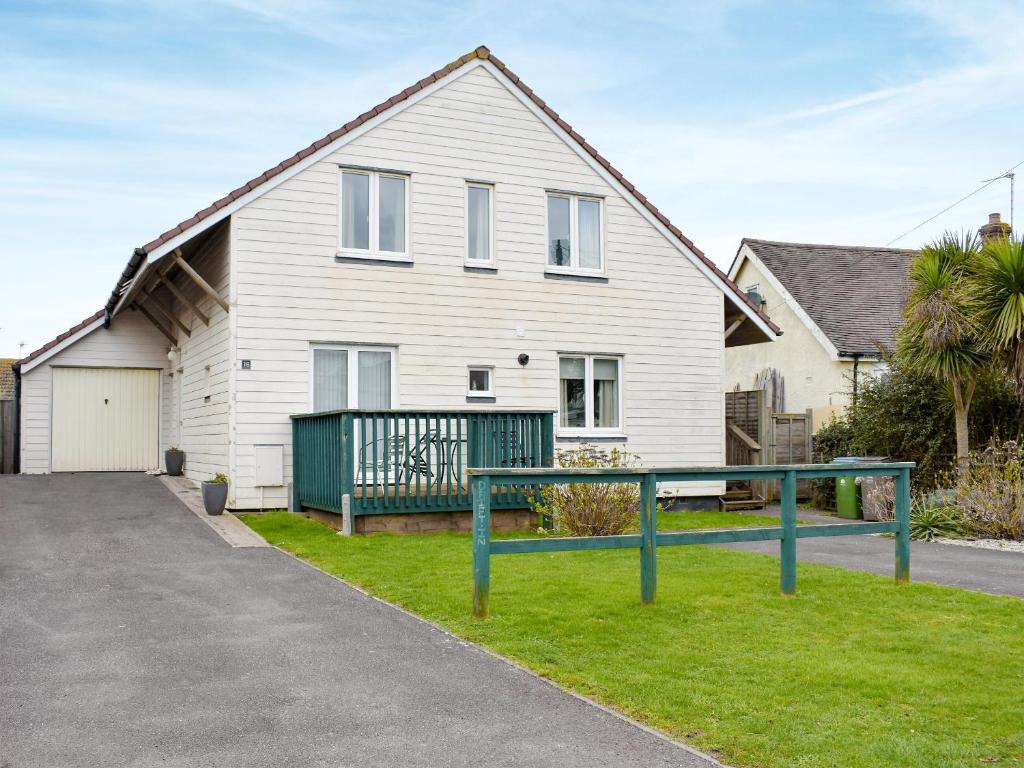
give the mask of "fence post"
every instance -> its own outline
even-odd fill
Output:
[[[473,614],[480,619],[488,616],[490,577],[490,545],[491,533],[490,510],[490,494],[491,480],[489,475],[479,475],[472,478],[473,520],[473,540],[472,559],[473,581]]]
[[[895,518],[900,526],[896,534],[895,571],[895,578],[897,583],[908,583],[910,578],[910,468],[902,468],[896,478]]]
[[[646,604],[654,604],[656,595],[656,529],[657,477],[655,473],[645,474],[641,482],[640,517],[641,539],[640,556],[641,574],[641,603]]]
[[[340,443],[340,457],[341,465],[340,470],[341,496],[348,495],[351,503],[355,503],[354,493],[355,483],[355,469],[356,457],[354,427],[354,418],[352,413],[341,414],[339,439]]]
[[[554,464],[554,413],[543,413],[542,428],[541,467],[552,467]]]
[[[290,498],[290,511],[296,513],[301,513],[301,495],[299,478],[300,476],[300,464],[301,456],[299,444],[301,428],[297,419],[292,419],[292,462],[291,466],[292,472],[292,478]]]
[[[791,595],[795,593],[796,585],[796,474],[794,470],[787,470],[781,483],[781,522],[783,530],[780,549],[781,562],[780,575],[780,587],[782,594]]]

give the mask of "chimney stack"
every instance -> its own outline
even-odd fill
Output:
[[[1001,217],[1000,213],[989,213],[988,223],[979,228],[978,232],[983,242],[998,238],[1006,238],[1010,236],[1011,232],[1011,228],[1009,224],[1001,221]]]

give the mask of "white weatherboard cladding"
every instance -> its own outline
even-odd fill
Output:
[[[159,370],[126,368],[75,368],[55,367],[52,371],[52,434],[51,471],[97,471],[154,470],[159,467],[159,426],[160,374]]]
[[[74,343],[23,374],[21,394],[21,472],[33,474],[51,472],[51,432],[53,367],[132,368],[147,368],[161,371],[161,401],[165,402],[170,393],[169,380],[166,374],[168,342],[143,316],[135,312],[125,312],[114,320],[109,330],[100,326]],[[166,448],[168,444],[163,428],[165,421],[161,419],[160,449]]]
[[[723,461],[722,388],[722,293],[695,266],[484,67],[476,67],[234,212],[231,232],[236,359],[251,359],[251,370],[234,370],[234,489],[237,507],[257,507],[255,449],[260,444],[290,444],[289,414],[309,411],[309,351],[311,342],[398,346],[396,407],[465,407],[467,365],[494,365],[495,406],[557,408],[559,351],[623,355],[624,444],[647,464],[710,465]],[[334,261],[338,248],[338,164],[393,169],[410,172],[410,266]],[[544,277],[546,192],[549,188],[602,196],[607,283]],[[466,179],[493,183],[495,274],[464,271]],[[285,489],[266,488],[266,506],[287,504]],[[688,493],[715,493],[719,484],[690,486]],[[515,361],[523,351],[531,356],[526,368]],[[290,451],[285,452],[286,477],[290,477]]]

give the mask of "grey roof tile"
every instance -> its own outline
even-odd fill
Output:
[[[744,238],[744,242],[776,277],[842,354],[877,354],[880,347],[892,348],[895,330],[899,327],[907,289],[906,274],[910,259],[917,253],[913,250],[903,249],[792,243]]]

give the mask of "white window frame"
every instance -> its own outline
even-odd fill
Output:
[[[555,274],[562,274],[600,276],[606,276],[605,231],[605,208],[604,199],[599,196],[548,190],[545,195],[544,208],[545,236],[544,255],[545,272]],[[550,254],[550,230],[548,201],[552,198],[568,199],[570,204],[570,266],[553,265],[549,262]],[[600,262],[600,268],[596,269],[580,267],[578,205],[580,201],[595,202],[599,207],[599,235],[598,239]]]
[[[467,369],[467,397],[472,398],[495,398],[494,366],[482,365],[470,365]],[[488,375],[488,380],[489,388],[485,391],[475,391],[470,388],[470,383],[469,379],[471,374],[477,371],[485,371]]]
[[[495,229],[494,225],[495,219],[495,185],[490,183],[482,182],[466,181],[464,216],[465,221],[464,234],[465,245],[464,250],[464,262],[466,266],[484,268],[496,266],[495,257]],[[488,219],[489,232],[488,243],[488,259],[471,259],[469,253],[469,226],[470,222],[469,207],[469,190],[473,188],[486,189],[489,194],[488,198],[489,202]]]
[[[403,262],[412,262],[410,215],[411,175],[398,172],[372,170],[344,166],[339,168],[337,176],[337,255],[349,258],[357,258]],[[368,176],[369,180],[369,249],[348,248],[344,247],[343,214],[343,178],[345,173]],[[379,226],[379,180],[382,176],[403,180],[405,196],[404,204],[405,252],[380,251],[379,243],[380,237]]]
[[[622,355],[595,353],[571,352],[560,352],[557,357],[556,372],[556,398],[558,406],[555,425],[556,436],[567,437],[591,436],[596,437],[625,437],[623,404],[625,391],[624,380],[624,359]],[[561,385],[560,362],[562,358],[580,358],[584,358],[585,366],[585,379],[584,383],[585,393],[585,427],[561,427],[561,404],[560,389]],[[617,421],[618,427],[594,427],[593,402],[593,364],[595,360],[609,360],[616,363],[617,377]]]
[[[391,408],[399,408],[398,375],[398,347],[390,346],[342,343],[314,343],[310,345],[308,363],[308,408],[310,413],[315,411],[314,387],[315,383],[314,367],[316,350],[336,350],[348,352],[348,400],[347,409],[358,409],[358,362],[357,353],[361,351],[380,352],[388,352],[391,356]]]

